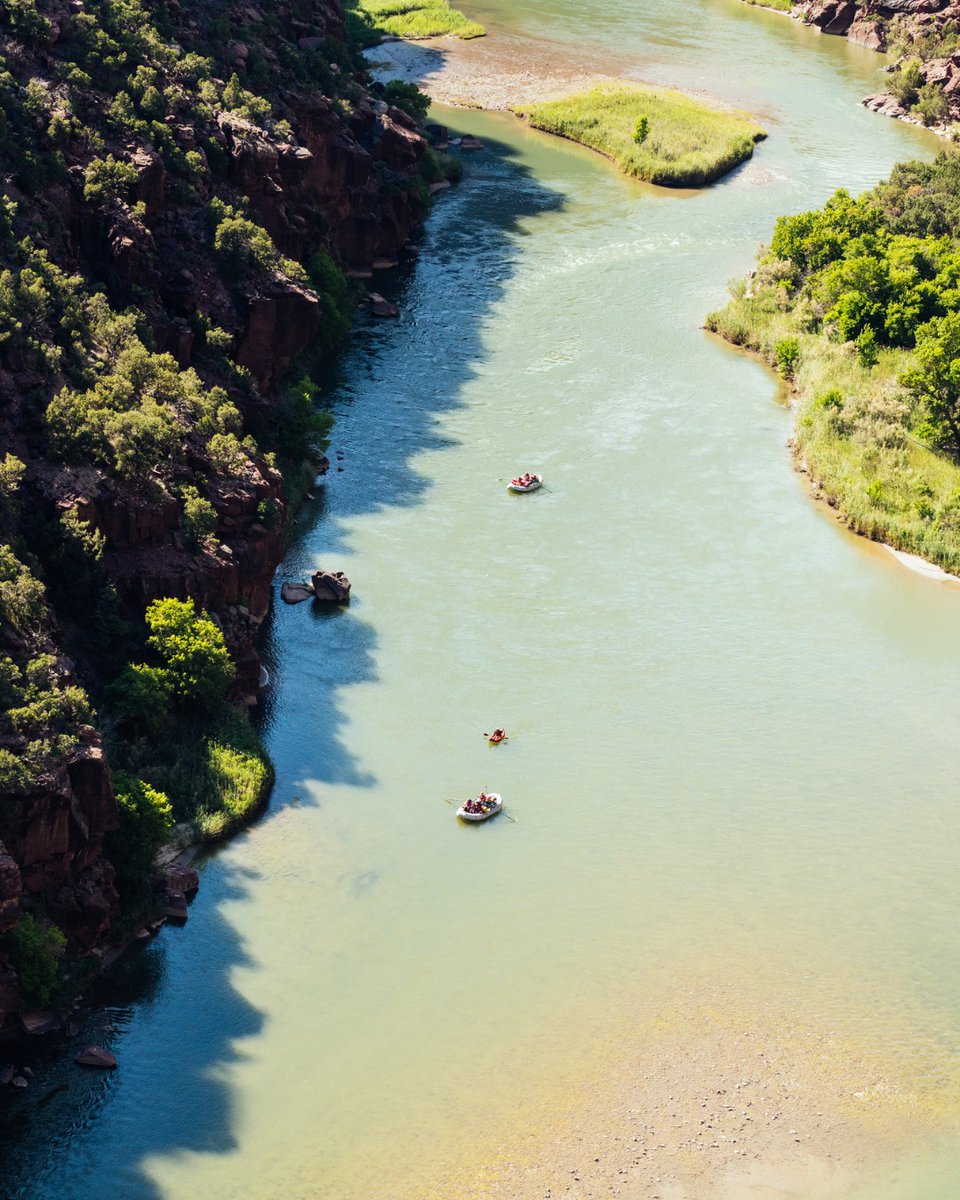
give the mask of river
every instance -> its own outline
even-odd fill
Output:
[[[865,112],[857,101],[881,86],[882,58],[732,0],[486,0],[470,12],[497,29],[632,58],[637,78],[705,92],[757,113],[771,134],[744,169],[704,192],[672,193],[629,182],[588,151],[527,131],[508,116],[451,110],[443,119],[485,141],[461,185],[437,199],[417,262],[390,283],[403,314],[397,323],[362,321],[329,386],[337,416],[330,476],[306,509],[277,584],[323,564],[351,575],[355,600],[338,614],[278,606],[267,636],[272,685],[263,715],[278,782],[266,817],[206,862],[190,919],[129,961],[84,1032],[111,1045],[122,1066],[110,1077],[45,1065],[6,1132],[3,1194],[11,1200],[202,1200],[453,1196],[458,1173],[513,1157],[532,1127],[562,1121],[617,1071],[617,1052],[682,990],[729,1006],[729,1021],[782,1020],[876,1064],[918,1111],[960,1113],[960,885],[955,755],[960,733],[960,589],[923,580],[847,532],[810,500],[786,448],[792,420],[773,374],[700,329],[780,215],[822,203],[838,185],[862,191],[900,159],[934,151],[928,134]],[[958,1192],[960,1147],[947,1137],[894,1148],[880,1195],[945,1200]],[[502,792],[511,818],[463,828],[445,801],[485,787]],[[531,497],[506,493],[510,474],[542,470],[547,486]],[[499,723],[511,741],[491,750],[481,734]]]

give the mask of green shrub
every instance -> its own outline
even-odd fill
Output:
[[[386,102],[399,108],[407,113],[416,120],[421,121],[426,117],[431,102],[429,97],[414,83],[400,80],[392,80],[384,85],[383,95]]]
[[[783,378],[789,380],[794,378],[800,359],[800,345],[797,337],[788,337],[777,342],[774,348],[774,352],[778,371]]]
[[[90,162],[85,171],[84,198],[89,202],[102,206],[107,206],[127,197],[131,186],[136,183],[138,176],[136,169],[132,165],[109,154],[105,159],[96,158]]]
[[[0,545],[0,621],[7,623],[23,638],[32,643],[39,637],[47,613],[44,587],[15,555],[10,547]]]
[[[4,748],[0,748],[0,795],[27,793],[36,779],[35,773],[21,755],[16,755]]]
[[[637,120],[634,128],[633,137],[634,142],[638,145],[642,145],[647,139],[650,129],[650,123],[647,116],[641,115]]]
[[[66,938],[57,927],[42,924],[30,914],[26,914],[14,928],[3,935],[3,945],[19,978],[21,994],[25,1007],[45,1008],[50,1002],[56,989],[59,963],[66,949]]]
[[[930,126],[944,122],[949,117],[949,103],[941,85],[929,83],[921,87],[918,93],[918,97],[912,111],[919,116],[926,126]]]
[[[878,358],[878,349],[876,336],[872,328],[866,327],[855,339],[856,352],[861,365],[867,369],[877,364]]]
[[[216,531],[218,520],[216,510],[210,501],[200,495],[197,488],[187,485],[180,490],[183,506],[181,525],[184,535],[191,546],[196,549],[200,549]]]
[[[18,511],[17,494],[25,472],[25,464],[9,452],[0,461],[0,529],[12,523],[15,519]]]
[[[906,107],[910,107],[916,103],[923,80],[921,62],[914,57],[900,64],[899,68],[892,74],[888,87],[891,93]]]
[[[150,632],[147,643],[159,656],[169,674],[174,696],[183,701],[206,702],[222,698],[235,675],[235,669],[226,646],[222,632],[207,615],[198,615],[190,602],[169,598],[152,602],[146,612],[146,622]]]
[[[269,270],[275,265],[276,254],[272,240],[267,232],[251,220],[241,216],[227,216],[217,225],[214,235],[214,248],[225,269],[230,274],[236,276],[255,271]]]
[[[247,465],[247,456],[240,441],[234,432],[213,434],[207,445],[207,451],[212,467],[217,473],[225,476],[238,475],[244,472]]]
[[[107,700],[113,715],[120,722],[154,733],[161,728],[167,719],[174,689],[170,672],[164,668],[141,663],[127,664],[119,676],[107,689]]]
[[[135,885],[143,881],[152,873],[157,853],[168,837],[174,826],[173,812],[167,796],[144,781],[118,771],[114,776],[114,790],[118,807],[119,827],[106,836],[105,849],[122,883]]]

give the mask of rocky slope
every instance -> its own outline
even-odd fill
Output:
[[[0,489],[0,542],[13,548],[6,577],[0,564],[0,661],[20,683],[16,701],[0,693],[0,935],[28,911],[61,927],[75,951],[89,949],[117,913],[117,894],[101,843],[118,818],[108,765],[94,715],[62,722],[53,741],[44,728],[24,730],[78,672],[108,718],[103,688],[124,658],[112,658],[155,597],[190,599],[217,618],[238,667],[237,699],[253,700],[259,673],[254,637],[270,605],[272,576],[281,555],[287,498],[281,466],[311,454],[310,437],[290,431],[292,368],[341,337],[353,302],[345,280],[395,263],[424,215],[425,142],[412,118],[369,93],[344,40],[342,0],[282,0],[222,7],[200,0],[10,0],[0,12],[0,440],[9,477]],[[30,599],[42,612],[29,635],[17,626],[15,589],[28,575],[46,585]],[[0,1019],[19,1002],[9,962],[0,952]],[[24,718],[27,673],[39,654],[56,663],[28,697],[33,715]]]
[[[891,89],[866,98],[863,103],[875,112],[918,122],[947,133],[960,118],[960,4],[953,0],[801,0],[790,9],[795,18],[870,49],[893,54]]]

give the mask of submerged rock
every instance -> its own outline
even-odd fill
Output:
[[[299,583],[284,583],[281,588],[281,597],[284,602],[288,604],[296,604],[311,598],[315,595],[313,587],[311,585]]]
[[[366,298],[372,314],[381,317],[398,317],[400,312],[399,308],[380,294],[376,292],[368,292]]]
[[[112,1053],[98,1046],[90,1046],[76,1056],[75,1061],[78,1065],[92,1067],[100,1069],[112,1069],[117,1067],[117,1059]]]

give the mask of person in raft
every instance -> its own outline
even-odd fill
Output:
[[[504,729],[498,727],[490,735],[485,735],[491,743],[498,743],[506,739],[507,736]]]

